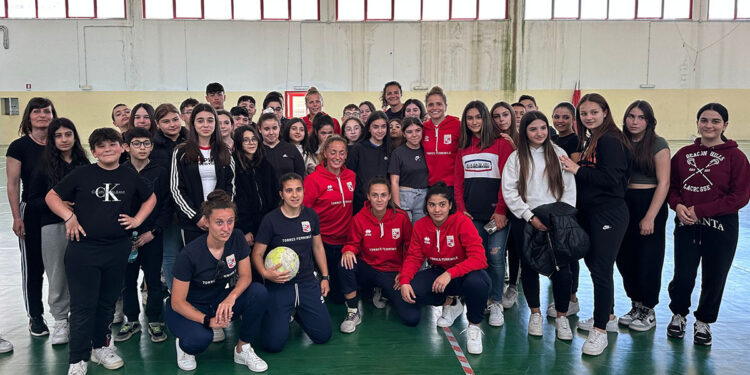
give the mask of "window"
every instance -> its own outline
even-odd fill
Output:
[[[525,19],[536,20],[563,19],[599,20],[665,19],[690,19],[692,12],[692,0],[525,0]],[[709,1],[732,2],[736,1],[745,2],[750,2],[750,0],[711,0]]]
[[[458,20],[482,20],[507,19],[507,0],[336,0],[336,20],[341,21],[435,21]]]
[[[750,19],[750,0],[709,0],[708,15],[708,20],[723,20],[746,19]]]
[[[203,19],[228,20],[319,20],[319,0],[143,0],[144,8],[144,18],[151,19]]]
[[[0,18],[54,19],[69,18],[110,19],[126,19],[125,4],[126,0],[0,0]]]

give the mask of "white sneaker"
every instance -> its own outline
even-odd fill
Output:
[[[122,358],[114,352],[114,350],[110,347],[105,346],[97,349],[93,349],[91,353],[90,361],[102,365],[106,368],[110,370],[118,369],[124,365]]]
[[[543,317],[541,313],[532,313],[530,316],[528,326],[528,334],[532,336],[537,336],[541,337],[543,334]]]
[[[356,326],[360,324],[362,320],[361,315],[359,309],[355,309],[347,308],[347,315],[345,319],[340,326],[340,331],[343,333],[352,333],[356,330]]]
[[[594,329],[589,331],[589,335],[584,343],[582,348],[582,352],[587,355],[596,356],[601,354],[608,345],[607,332],[602,332]]]
[[[225,333],[223,328],[212,328],[213,332],[213,337],[212,341],[213,343],[222,342],[226,339]]]
[[[641,332],[647,331],[654,328],[656,325],[655,313],[653,309],[647,307],[642,305],[640,309],[639,313],[636,318],[630,323],[628,327],[629,329]]]
[[[564,316],[555,318],[556,331],[558,339],[568,341],[573,339],[573,335],[572,331],[570,327],[568,318]]]
[[[578,301],[574,302],[570,300],[568,310],[565,316],[568,317],[575,315],[580,311],[580,306]],[[548,304],[547,316],[551,318],[557,318],[557,312],[555,308],[555,303]]]
[[[437,319],[437,326],[445,328],[452,326],[456,319],[462,314],[464,309],[464,305],[454,297],[455,305],[446,305],[442,307],[442,312],[441,316]]]
[[[66,344],[69,340],[69,325],[68,320],[59,320],[54,322],[53,331],[50,340],[51,344],[54,345]]]
[[[115,307],[115,310],[113,318],[112,324],[120,324],[124,321],[123,304],[122,297],[117,300]]]
[[[82,360],[82,361],[75,363],[69,365],[68,375],[86,375],[87,373],[87,362]]]
[[[239,364],[243,364],[247,366],[252,372],[261,372],[266,371],[268,367],[267,363],[256,354],[250,344],[246,342],[241,348],[241,353],[237,353],[233,347],[234,357],[234,362]]]
[[[179,343],[179,338],[176,338],[175,341],[177,360],[177,364],[179,368],[186,371],[190,371],[196,369],[197,363],[194,355],[187,354],[180,348]]]
[[[592,317],[582,321],[579,320],[577,323],[577,328],[581,330],[588,331],[592,331],[594,324],[594,318]],[[617,319],[615,318],[607,322],[606,327],[606,332],[618,332],[618,326]]]
[[[374,306],[379,309],[383,309],[385,308],[387,303],[387,299],[383,297],[382,293],[382,289],[378,287],[377,287],[373,289],[373,296],[372,301]]]
[[[482,337],[483,333],[481,329],[478,325],[474,325],[470,324],[465,331],[467,335],[467,352],[471,354],[481,354],[483,350]]]
[[[517,286],[509,286],[505,290],[503,294],[502,301],[502,305],[504,309],[509,309],[517,302],[518,296],[518,291]]]
[[[11,342],[6,340],[1,336],[0,337],[0,353],[7,353],[13,351],[13,346]]]
[[[632,321],[636,319],[638,315],[641,306],[641,302],[632,302],[632,306],[630,310],[619,318],[618,322],[620,325],[629,326]]]
[[[492,301],[488,307],[490,315],[489,318],[489,325],[495,327],[499,327],[504,325],[504,310],[501,302]]]

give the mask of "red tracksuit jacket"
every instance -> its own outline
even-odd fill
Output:
[[[436,128],[431,119],[424,123],[424,130],[422,143],[429,172],[428,184],[433,185],[439,181],[443,181],[449,186],[454,186],[454,162],[459,140],[460,132],[460,120],[454,116],[447,116]]]
[[[349,243],[342,248],[342,254],[349,250],[370,266],[377,270],[387,272],[398,272],[402,265],[405,253],[408,248],[412,231],[412,226],[407,213],[399,209],[394,210],[389,208],[382,220],[378,220],[371,212],[371,205],[368,200],[362,209],[355,215],[351,226]]]
[[[343,166],[338,177],[329,171],[320,163],[313,172],[304,179],[304,195],[303,204],[312,209],[319,215],[321,236],[325,243],[333,245],[344,245],[348,239],[349,229],[353,214],[352,203],[355,187],[355,173]]]
[[[426,257],[430,264],[443,268],[454,278],[460,277],[476,270],[485,269],[488,265],[482,241],[472,221],[465,214],[456,212],[450,216],[438,229],[428,215],[415,223],[407,255],[401,270],[400,285],[409,284],[423,263]]]

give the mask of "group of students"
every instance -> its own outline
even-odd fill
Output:
[[[23,136],[12,143],[7,152],[8,192],[15,232],[21,243],[24,294],[32,336],[48,335],[41,298],[42,276],[48,273],[50,314],[55,318],[51,344],[69,343],[69,374],[86,374],[89,359],[111,370],[124,366],[111,341],[125,341],[140,331],[137,276],[142,269],[147,293],[145,313],[152,342],[164,342],[167,327],[175,339],[178,366],[186,371],[197,368],[195,356],[225,337],[223,329],[241,318],[234,360],[257,372],[268,369],[251,345],[273,352],[284,350],[291,320],[296,321],[314,343],[326,343],[333,334],[326,299],[348,309],[339,331],[351,334],[362,321],[361,296],[374,294],[373,303],[381,309],[389,302],[406,326],[417,326],[423,305],[443,306],[436,325],[449,328],[466,310],[468,353],[482,353],[481,322],[487,313],[489,326],[503,326],[503,312],[516,304],[519,280],[530,309],[528,335],[542,336],[543,320],[539,295],[539,273],[523,255],[529,246],[523,232],[556,230],[539,209],[553,203],[577,208],[577,221],[591,242],[584,258],[594,284],[593,318],[577,322],[578,329],[590,331],[581,351],[599,356],[608,345],[607,331],[617,331],[618,323],[640,332],[654,328],[665,249],[667,205],[676,211],[674,277],[669,286],[671,320],[666,330],[670,337],[683,338],[698,266],[703,266],[700,302],[695,312],[694,343],[711,345],[710,323],[715,322],[738,237],[738,210],[750,200],[750,166],[735,142],[724,137],[729,113],[720,103],[707,104],[697,112],[697,140],[671,157],[667,142],[655,133],[656,119],[651,104],[638,99],[627,108],[619,128],[604,97],[595,93],[583,96],[577,106],[562,102],[553,109],[552,124],[527,94],[516,103],[497,102],[489,109],[481,100],[467,103],[460,119],[446,114],[447,98],[440,86],[426,93],[425,104],[414,98],[402,103],[400,84],[388,81],[382,93],[383,112],[369,102],[346,105],[341,122],[324,113],[322,94],[312,87],[305,98],[309,115],[301,119],[283,117],[283,95],[273,91],[264,98],[262,115],[254,122],[255,98],[243,95],[231,111],[224,110],[225,92],[219,83],[208,84],[205,104],[189,98],[178,108],[171,104],[116,105],[112,111],[113,128],[98,128],[89,136],[89,147],[97,163],[90,164],[73,121],[59,117],[49,99],[33,98],[27,105],[19,130]],[[558,265],[551,276],[554,301],[547,308],[559,340],[573,340],[568,316],[578,313],[578,258]],[[264,266],[266,252],[281,246],[291,248],[299,257],[298,274]],[[632,309],[618,319],[614,314],[614,268],[617,263]],[[121,297],[126,320],[110,341],[116,303]],[[12,351],[12,345],[0,337],[0,352]],[[506,288],[506,253],[510,272]]]

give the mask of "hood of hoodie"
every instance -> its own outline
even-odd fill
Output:
[[[701,137],[695,139],[693,145],[689,145],[689,150],[692,151],[703,149],[711,149],[716,151],[720,151],[739,147],[738,146],[735,140],[728,140],[721,144],[711,147],[704,146],[701,142]]]
[[[322,178],[326,179],[324,180],[336,181],[339,176],[342,180],[346,179],[345,174],[353,173],[342,164],[341,170],[338,176],[329,171],[325,168],[321,162],[315,168],[315,172],[318,172]]]

